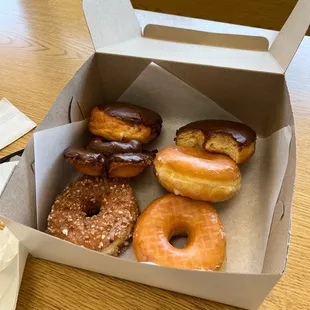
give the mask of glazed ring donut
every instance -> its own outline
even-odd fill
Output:
[[[96,135],[112,141],[126,142],[131,140],[135,140],[143,143],[147,143],[152,140],[160,134],[162,123],[162,119],[158,113],[142,107],[127,103],[116,102],[112,104],[105,104],[94,108],[91,112],[89,127],[90,132]]]
[[[203,150],[195,148],[183,146],[171,146],[163,149],[157,153],[154,163],[155,173],[160,183],[166,190],[175,194],[198,200],[217,202],[228,200],[236,194],[240,188],[241,184],[241,176],[240,171],[237,165],[232,159],[227,156],[217,154],[213,154]]]
[[[177,145],[182,146],[200,147],[210,152],[218,153],[228,155],[238,164],[246,161],[254,155],[256,143],[256,134],[254,130],[248,126],[242,123],[223,120],[203,120],[194,122],[182,127],[177,131],[175,140]]]
[[[134,192],[130,185],[126,182],[122,180],[117,180],[95,177],[83,176],[68,186],[57,198],[48,217],[48,227],[47,232],[54,236],[81,246],[97,251],[115,256],[117,256],[126,249],[129,243],[128,240],[132,235],[135,223],[139,214],[139,211]]]
[[[216,211],[209,203],[201,201],[195,201],[188,198],[168,194],[152,202],[143,212],[139,218],[135,227],[133,238],[133,247],[136,257],[139,262],[149,262],[168,267],[219,271],[225,259],[226,245],[226,238],[223,226],[219,217]],[[173,247],[169,242],[173,236],[178,236],[181,235],[188,235],[187,243],[185,247],[181,249]]]
[[[69,147],[64,152],[64,157],[67,162],[75,167],[79,171],[85,174],[92,176],[105,176],[107,172],[106,165],[107,165],[106,158],[102,154],[80,147]]]

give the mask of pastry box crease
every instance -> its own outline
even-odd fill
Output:
[[[37,131],[56,127],[79,121],[88,117],[92,108],[102,102],[118,100],[125,91],[148,66],[153,62],[213,101],[228,113],[253,127],[261,138],[265,138],[287,127],[291,129],[291,138],[287,165],[280,192],[273,211],[272,224],[265,228],[269,235],[261,273],[210,272],[169,268],[140,263],[125,259],[106,256],[55,238],[37,230],[35,177],[34,162],[34,138],[30,139],[22,158],[11,177],[0,199],[0,217],[19,240],[23,249],[34,256],[64,264],[191,295],[249,309],[257,309],[271,289],[281,277],[285,269],[291,224],[291,210],[294,188],[296,164],[296,150],[294,120],[285,78],[285,72],[299,45],[310,23],[310,0],[299,0],[291,15],[270,47],[267,39],[261,37],[209,32],[156,25],[158,20],[167,20],[169,24],[191,25],[191,19],[159,14],[137,12],[141,19],[150,18],[151,22],[142,31],[137,18],[137,14],[132,7],[129,0],[84,0],[83,5],[86,18],[94,46],[95,52],[78,71],[61,92]],[[212,32],[217,24],[205,21]],[[172,102],[166,109],[171,109],[176,103]]]

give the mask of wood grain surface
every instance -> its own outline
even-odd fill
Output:
[[[297,0],[216,0],[159,0],[131,0],[135,8],[184,16],[200,18],[229,23],[275,30],[280,30],[289,15],[297,2]],[[310,30],[308,30],[308,35],[310,35]]]
[[[82,11],[81,1],[67,0],[26,0],[22,1],[12,0],[0,0],[0,98],[4,96],[35,122],[39,123],[50,108],[58,94],[78,69],[93,52],[92,45]],[[233,307],[222,305],[208,301],[109,277],[29,257],[26,267],[17,306],[18,310],[101,309],[234,309]],[[309,186],[310,156],[310,38],[305,38],[287,73],[287,80],[296,119],[298,154],[297,178],[293,212],[293,221],[290,254],[286,273],[267,298],[260,308],[265,310],[282,309],[310,309],[310,210],[309,206],[310,196]],[[279,24],[284,21],[285,15],[273,16],[276,24],[259,24],[260,20],[270,20],[270,10],[263,10],[263,2],[267,7],[277,6],[281,12],[290,9],[293,1],[286,0],[254,1],[228,1],[213,1],[213,5],[234,3],[240,8],[226,21],[239,22],[235,18],[242,16],[250,22],[252,17],[255,25],[278,29]],[[207,6],[203,12],[204,0],[192,0],[166,1],[134,0],[135,6],[157,10],[162,7],[167,11],[182,15],[186,9],[187,15],[205,17],[202,13],[208,11],[215,19],[222,18]],[[24,147],[32,133],[30,133],[0,152],[1,157]],[[225,8],[222,12],[226,19],[230,16],[230,10]],[[260,9],[256,11],[250,6],[259,3]],[[241,18],[239,23],[245,23]]]

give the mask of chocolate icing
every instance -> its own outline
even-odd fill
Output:
[[[155,157],[155,153],[151,152],[145,152],[143,153],[134,153],[120,154],[116,154],[112,155],[109,159],[110,162],[123,162],[136,163],[140,163],[146,161],[153,161]]]
[[[138,124],[142,124],[149,127],[158,134],[160,133],[162,124],[162,120],[161,116],[157,113],[153,111],[140,106],[135,105],[127,103],[119,102],[113,103],[107,103],[99,106],[98,108],[106,114],[112,117],[118,118],[118,119]]]
[[[187,130],[200,130],[204,133],[206,141],[212,133],[220,133],[229,135],[233,137],[240,146],[244,146],[248,145],[252,143],[257,139],[256,134],[254,130],[250,127],[242,123],[224,120],[203,120],[199,121],[193,122],[182,127],[177,131],[176,135],[177,135]]]
[[[105,163],[105,158],[102,154],[94,152],[90,150],[86,150],[85,148],[81,147],[69,147],[71,148],[67,148],[64,152],[64,157],[66,158],[70,158],[78,160],[80,160],[92,162],[96,162]]]
[[[103,154],[105,157],[109,157],[113,155],[113,154],[126,153],[138,153],[142,152],[142,146],[140,142],[133,140],[130,141],[126,143],[116,142],[105,142],[102,138],[98,137],[94,137],[88,146],[87,149]]]

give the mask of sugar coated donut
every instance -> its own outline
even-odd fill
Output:
[[[191,123],[184,126],[179,129],[176,134],[176,145],[183,146],[200,147],[210,152],[225,154],[229,156],[238,163],[244,162],[254,155],[256,143],[256,133],[252,128],[245,124],[237,122],[222,120],[203,120]]]
[[[128,103],[117,102],[110,104],[107,103],[94,108],[91,112],[89,127],[90,132],[96,135],[112,141],[126,142],[131,140],[135,140],[142,143],[146,143],[152,140],[160,134],[162,123],[162,117],[157,113],[148,109]]]
[[[172,194],[168,194],[152,202],[142,213],[138,220],[134,230],[133,239],[133,247],[136,257],[139,262],[149,262],[170,267],[216,271],[220,269],[225,259],[226,245],[226,238],[223,226],[219,217],[216,211],[209,203],[178,196]],[[188,237],[186,246],[180,249],[172,246],[169,242],[173,236],[178,236],[185,235]]]
[[[166,190],[175,194],[199,200],[214,202],[224,201],[234,196],[240,188],[241,184],[241,176],[240,171],[237,165],[232,159],[227,156],[217,154],[213,154],[203,150],[191,147],[183,146],[171,146],[163,149],[157,153],[154,163],[155,173],[160,183]]]
[[[95,177],[83,176],[65,188],[63,193],[58,196],[54,204],[48,217],[48,227],[47,232],[54,236],[87,248],[116,256],[126,249],[129,243],[128,240],[132,235],[133,230],[139,211],[134,192],[130,185],[125,181]]]

